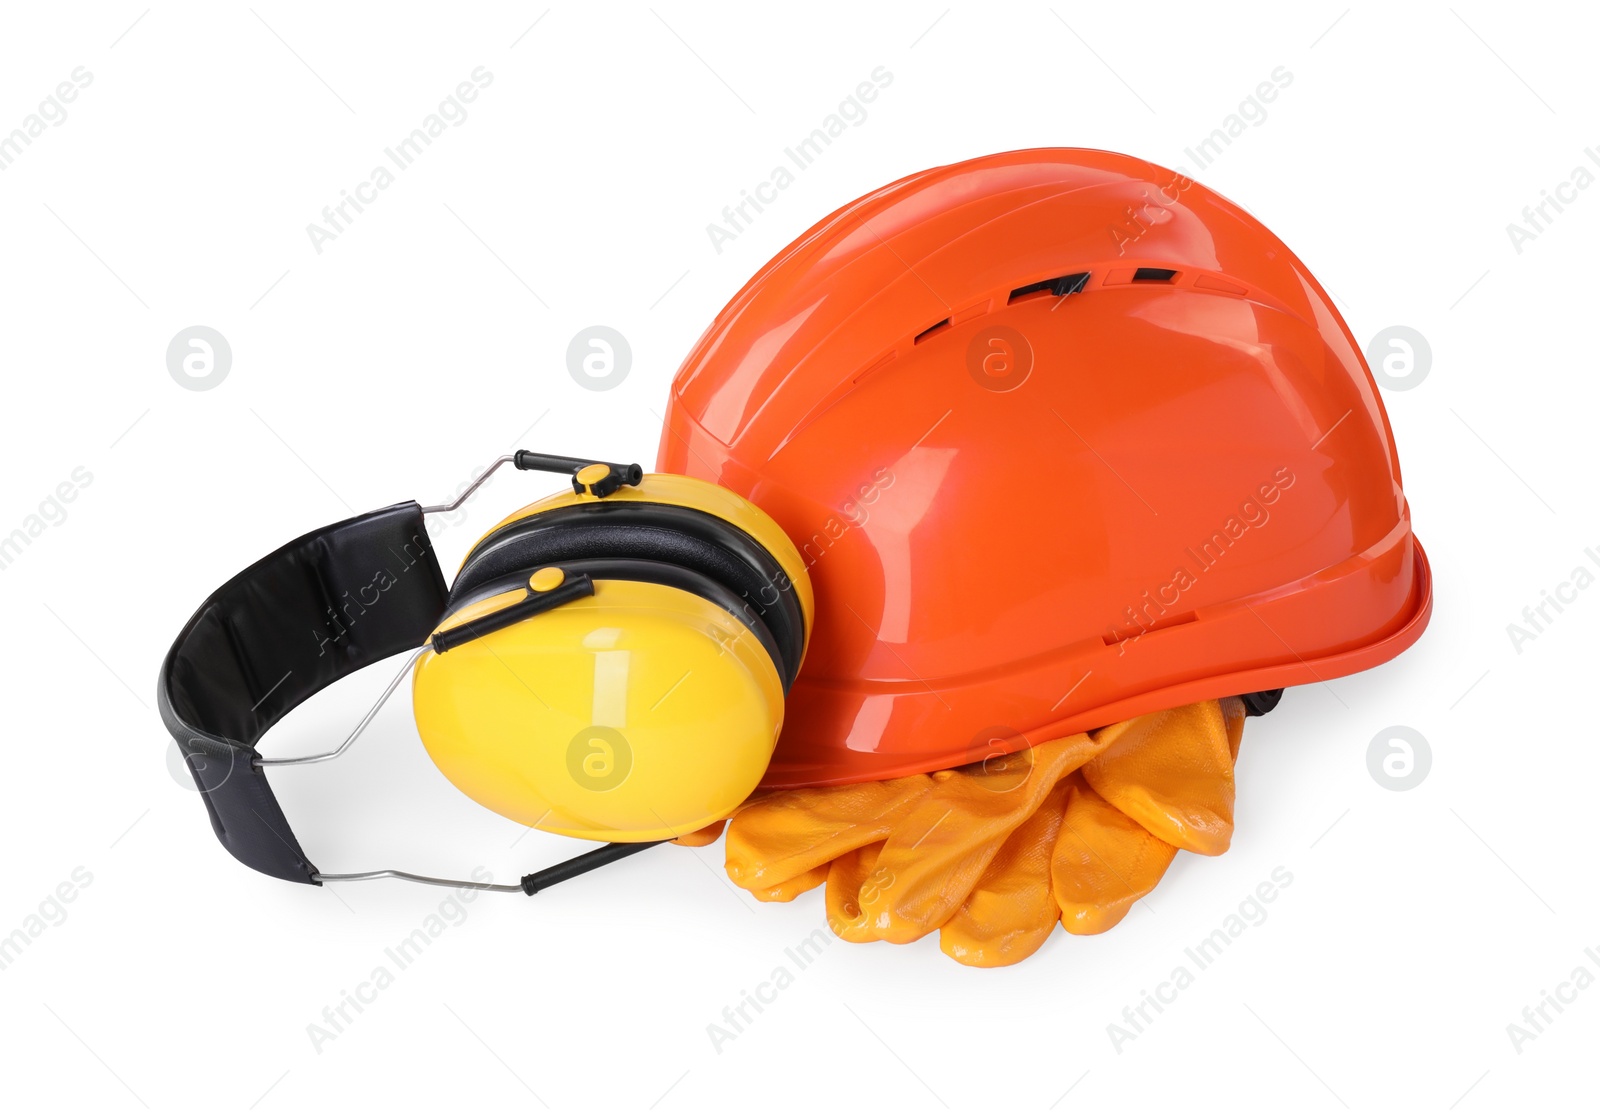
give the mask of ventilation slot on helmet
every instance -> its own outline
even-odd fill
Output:
[[[1159,283],[1170,283],[1178,273],[1173,269],[1142,267],[1133,272],[1132,282]]]
[[[1090,272],[1079,272],[1048,279],[1020,287],[1011,291],[1008,303],[1015,302],[1028,296],[1046,292],[1057,297],[1062,297],[1082,291],[1090,278]]]
[[[915,336],[913,340],[913,344],[919,344],[932,335],[951,325],[951,319],[948,317],[927,328]]]

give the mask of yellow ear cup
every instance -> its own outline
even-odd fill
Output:
[[[699,595],[667,585],[600,578],[594,594],[439,653],[425,651],[417,661],[413,684],[414,712],[424,745],[444,776],[475,801],[525,825],[584,839],[635,842],[675,837],[724,818],[753,791],[768,765],[783,717],[783,687],[770,654],[743,620]],[[503,608],[524,596],[519,589],[468,605],[440,623],[443,630]]]

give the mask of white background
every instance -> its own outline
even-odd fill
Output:
[[[256,1113],[558,1111],[1078,1111],[1502,1113],[1586,1098],[1600,1017],[1600,986],[1587,989],[1518,1053],[1506,1028],[1579,967],[1600,978],[1600,908],[1593,885],[1597,589],[1588,589],[1520,650],[1506,628],[1600,549],[1593,499],[1597,189],[1592,186],[1518,253],[1506,231],[1600,146],[1592,78],[1596,29],[1576,8],[1174,4],[869,8],[855,5],[353,7],[261,4],[10,6],[0,21],[0,132],[16,127],[79,65],[93,82],[0,176],[4,430],[0,536],[20,526],[81,465],[93,480],[0,576],[7,742],[0,777],[0,936],[21,925],[80,866],[93,880],[0,975],[0,1104],[17,1113]],[[824,924],[820,896],[761,906],[725,882],[720,849],[661,849],[533,899],[486,895],[318,1053],[306,1030],[448,898],[394,882],[311,890],[236,865],[171,774],[152,694],[160,656],[196,603],[245,563],[308,528],[401,499],[439,500],[512,445],[652,462],[669,379],[696,336],[751,273],[815,219],[905,173],[989,152],[1039,145],[1103,147],[1182,167],[1265,220],[1335,293],[1359,341],[1402,323],[1432,343],[1430,375],[1410,391],[1385,391],[1416,522],[1436,576],[1433,624],[1415,649],[1380,670],[1287,694],[1277,714],[1250,723],[1240,760],[1237,839],[1219,860],[1183,854],[1149,902],[1104,937],[1056,936],[1024,966],[981,973],[952,964],[935,945],[831,945],[803,972],[784,953]],[[389,867],[508,880],[581,848],[490,815],[455,792],[426,761],[402,697],[344,760],[272,777],[308,853],[326,871]],[[450,130],[319,255],[305,229],[479,65],[494,81]],[[719,255],[705,229],[880,65],[894,80],[854,126]],[[1294,883],[1135,1040],[1116,1049],[1106,1031],[1279,866]],[[363,676],[297,712],[264,746],[284,756],[337,741],[384,682]],[[634,367],[615,391],[586,391],[566,372],[568,341],[597,322],[629,338]],[[219,388],[187,391],[166,370],[168,341],[196,323],[226,335],[234,362]],[[1412,791],[1388,791],[1368,773],[1368,742],[1394,724],[1431,743],[1431,770]],[[500,476],[438,538],[447,563],[544,483]],[[1267,114],[1203,170],[1186,154],[1280,65],[1294,76]],[[720,1053],[706,1028],[782,965],[795,981]]]

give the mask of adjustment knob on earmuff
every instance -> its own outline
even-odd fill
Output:
[[[575,492],[581,495],[590,495],[603,498],[617,491],[623,485],[623,478],[609,465],[596,462],[577,471],[573,477],[573,487]]]
[[[529,579],[529,586],[532,591],[540,593],[545,593],[555,589],[562,585],[565,579],[565,572],[559,567],[549,566],[537,570]]]

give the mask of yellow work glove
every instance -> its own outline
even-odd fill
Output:
[[[1073,779],[1073,794],[1054,850],[1051,875],[1064,929],[1077,934],[1095,934],[1116,925],[1136,901],[1153,890],[1180,848],[1207,855],[1224,853],[1231,841],[1234,786],[1232,770],[1241,739],[1245,714],[1242,701],[1230,698],[1147,715],[1097,731],[1093,736],[1106,748]]]
[[[934,775],[922,775],[836,787],[781,792],[749,801],[737,811],[729,826],[725,866],[730,879],[762,900],[788,900],[824,882],[832,861],[887,837],[891,827],[933,789]]]
[[[838,936],[853,941],[911,942],[938,928],[944,953],[967,965],[994,966],[1018,962],[1039,948],[1058,919],[1068,931],[1086,935],[1111,927],[1156,884],[1179,847],[1210,855],[1225,851],[1232,833],[1233,765],[1242,728],[1243,704],[1231,699],[1195,704],[1043,744],[1007,759],[1001,775],[982,765],[864,784],[776,793],[744,804],[728,826],[727,869],[730,878],[763,900],[788,900],[826,881],[828,922]]]

